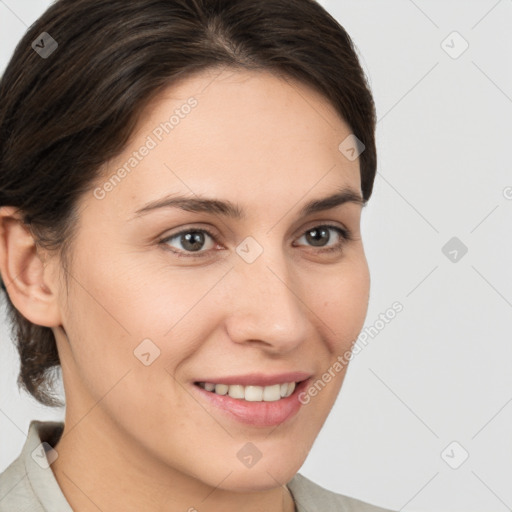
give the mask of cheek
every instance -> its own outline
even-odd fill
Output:
[[[321,320],[318,327],[324,334],[329,346],[330,351],[337,355],[344,352],[358,336],[362,328],[366,317],[369,299],[370,281],[368,267],[364,257],[330,272],[322,277],[317,278],[315,286],[310,285],[304,296],[309,298],[308,304]]]
[[[95,316],[99,316],[99,324],[110,324],[110,328],[130,336],[133,341],[153,336],[162,336],[170,330],[200,298],[207,283],[202,288],[193,276],[182,269],[173,269],[162,261],[142,252],[118,253],[112,250],[107,264],[105,260],[95,259],[91,254],[92,263],[86,263],[86,259],[82,258],[83,275],[81,282],[83,286],[77,299],[93,309]]]
[[[79,281],[71,280],[68,301],[65,328],[73,342],[73,356],[84,380],[94,395],[100,396],[131,368],[135,373],[146,372],[141,377],[142,386],[153,380],[172,379],[171,375],[179,364],[195,353],[201,342],[208,334],[206,327],[212,324],[219,305],[208,294],[226,270],[219,267],[201,272],[193,268],[166,267],[160,260],[151,259],[140,253],[122,254],[115,258],[110,255],[107,266],[105,258],[96,258],[90,253],[82,252],[75,262],[74,275],[80,276]]]

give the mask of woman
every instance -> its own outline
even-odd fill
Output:
[[[44,405],[59,405],[52,388],[53,370],[61,367],[66,403],[64,423],[33,421],[22,453],[0,477],[0,510],[247,511],[384,511],[377,506],[331,492],[297,473],[337,398],[347,367],[338,361],[356,339],[366,316],[370,280],[360,232],[361,211],[371,195],[376,168],[375,111],[372,97],[348,34],[323,8],[311,0],[57,0],[31,28],[18,45],[2,79],[0,94],[0,227],[1,231],[0,270],[21,362],[19,383]]]

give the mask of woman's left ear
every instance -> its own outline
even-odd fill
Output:
[[[55,327],[61,324],[61,316],[58,302],[56,274],[52,265],[46,264],[37,248],[35,239],[27,226],[23,223],[21,213],[17,208],[9,206],[0,207],[0,273],[8,295],[15,308],[28,320],[33,324],[50,327]]]

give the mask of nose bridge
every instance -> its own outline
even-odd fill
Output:
[[[254,240],[244,240],[237,249],[238,256],[231,276],[233,294],[230,301],[230,312],[227,318],[228,330],[233,341],[242,342],[249,340],[257,340],[291,349],[302,341],[306,335],[307,318],[303,301],[297,286],[293,286],[290,265],[280,245],[271,249],[269,241],[265,248],[258,248]]]

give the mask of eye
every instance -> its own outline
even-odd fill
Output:
[[[335,231],[339,238],[339,241],[333,245],[327,247],[318,252],[324,253],[336,251],[339,252],[343,249],[346,242],[353,239],[350,232],[346,229],[332,225],[320,225],[307,230],[301,238],[304,238],[315,247],[325,247],[323,243],[328,243],[331,239],[330,231]]]
[[[210,249],[215,245],[215,236],[208,230],[203,228],[199,229],[189,228],[167,237],[161,240],[160,243],[168,247],[175,247],[169,249],[179,257],[203,257],[208,255],[208,250],[201,250],[209,237],[212,241]],[[303,238],[314,247],[322,249],[318,252],[324,253],[336,251],[340,253],[346,242],[353,239],[349,230],[333,225],[319,225],[307,230],[299,239]],[[324,245],[331,241],[331,233],[333,231],[337,234],[339,241],[333,245],[328,246]],[[176,240],[177,247],[171,244],[172,240]]]
[[[209,231],[205,229],[187,229],[161,240],[165,245],[170,245],[169,242],[175,239],[182,248],[178,247],[179,250],[170,249],[178,256],[180,257],[185,256],[200,257],[204,256],[205,251],[200,251],[205,242],[205,235],[215,241],[214,235]],[[201,252],[198,254],[184,254],[184,252],[196,253]]]

